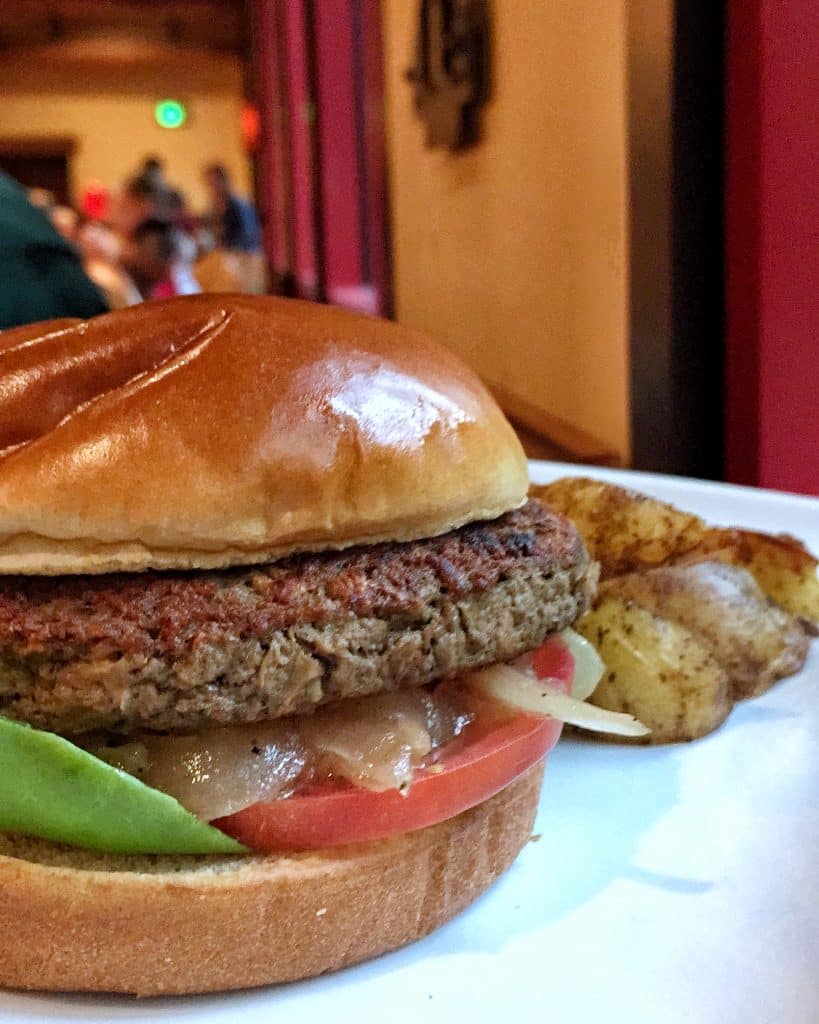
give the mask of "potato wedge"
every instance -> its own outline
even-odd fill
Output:
[[[601,585],[596,603],[575,628],[595,644],[609,671],[590,699],[605,708],[632,713],[652,729],[651,743],[691,739],[711,731],[726,718],[735,701],[761,694],[778,679],[797,672],[805,662],[810,634],[819,635],[819,578],[816,559],[798,540],[736,528],[711,528],[700,519],[663,502],[611,484],[577,476],[530,488],[530,493],[574,521],[591,554],[601,565]]]
[[[600,562],[602,579],[678,561],[717,560],[743,567],[750,572],[767,595],[788,611],[802,619],[805,626],[819,636],[819,562],[801,542],[787,535],[773,535],[737,528],[710,528],[701,519],[671,505],[618,486],[581,477],[566,477],[547,485],[531,485],[529,495],[543,500],[575,523],[593,557]]]
[[[632,714],[652,730],[646,739],[628,742],[660,743],[695,739],[717,728],[729,714],[733,706],[729,676],[704,643],[685,627],[656,616],[628,600],[605,592],[574,627],[596,646],[608,669],[590,700],[599,706]]]
[[[708,529],[703,521],[670,505],[630,490],[591,479],[569,477],[547,485],[531,485],[529,493],[572,520],[577,527],[592,557],[601,563],[601,579],[663,564],[671,558],[677,558],[696,548],[706,537]]]
[[[601,593],[638,605],[655,616],[684,627],[701,641],[728,674],[732,701],[760,695],[780,678],[799,672],[807,656],[810,641],[797,619],[768,600],[751,574],[734,565],[710,561],[693,564],[668,566],[611,580],[601,588]]]
[[[819,635],[819,563],[801,542],[787,535],[770,535],[742,529],[712,529],[685,558],[697,559],[707,557],[742,567],[752,574],[763,591],[783,608],[800,618],[807,629],[815,635]]]

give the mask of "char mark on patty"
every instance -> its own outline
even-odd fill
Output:
[[[137,729],[190,730],[215,722],[255,721],[308,710],[325,701],[429,682],[467,668],[511,658],[539,644],[546,634],[567,626],[587,605],[595,574],[572,524],[534,500],[524,506],[494,521],[472,524],[432,540],[354,548],[343,551],[295,556],[274,564],[223,571],[46,578],[10,577],[0,580],[0,713],[66,733],[98,728],[127,732]]]

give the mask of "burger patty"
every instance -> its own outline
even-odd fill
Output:
[[[307,711],[326,701],[429,683],[464,669],[513,658],[539,644],[547,634],[566,627],[587,607],[597,575],[573,526],[540,503],[532,501],[492,522],[474,523],[432,540],[375,545],[293,557],[273,564],[222,571],[50,578],[8,577],[0,580],[0,714],[68,735],[93,729],[124,733],[140,730],[193,731],[207,724],[257,721]]]

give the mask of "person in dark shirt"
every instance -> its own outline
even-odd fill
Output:
[[[233,191],[229,174],[223,164],[213,164],[206,168],[204,177],[212,198],[212,216],[217,245],[223,248],[248,252],[258,252],[261,247],[261,233],[258,219],[253,203],[239,196]]]
[[[0,330],[43,320],[72,317],[87,318],[106,312],[108,308],[100,292],[86,275],[79,255],[72,245],[57,232],[44,212],[31,205],[24,189],[7,174],[0,172]]]

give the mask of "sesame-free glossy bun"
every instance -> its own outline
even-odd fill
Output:
[[[277,298],[203,295],[141,305],[83,322],[52,321],[0,335],[0,573],[57,574],[157,568],[204,568],[271,560],[292,552],[390,540],[411,540],[438,534],[473,520],[493,518],[525,501],[528,474],[524,454],[508,422],[481,383],[455,356],[420,333],[386,322],[315,304]]]

